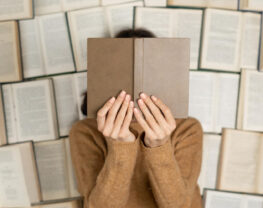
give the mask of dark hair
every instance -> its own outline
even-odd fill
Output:
[[[123,38],[140,37],[153,37],[151,38],[156,37],[152,32],[146,29],[142,28],[139,28],[135,29],[126,29],[119,32],[115,35],[115,38]],[[83,93],[84,96],[83,101],[81,106],[81,110],[83,114],[87,116],[87,91]]]

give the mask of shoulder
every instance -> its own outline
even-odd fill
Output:
[[[201,141],[203,137],[203,129],[201,124],[199,120],[193,117],[187,117],[189,118],[181,119],[176,119],[176,128],[173,133],[175,138],[176,137],[179,140],[183,140],[190,137],[193,137],[193,139]]]

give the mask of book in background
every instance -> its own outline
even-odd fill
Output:
[[[167,5],[167,0],[144,0],[144,3],[146,7],[166,7]]]
[[[238,8],[238,0],[168,0],[168,6],[181,6],[198,7],[206,7],[219,8],[226,9],[237,10]]]
[[[172,113],[175,118],[188,118],[189,77],[190,53],[190,38],[90,38],[88,41],[88,101],[87,105],[88,113],[88,118],[95,118],[99,110],[111,96],[117,96],[122,89],[130,94],[135,106],[140,109],[136,101],[139,97],[139,92],[144,92],[148,95],[154,95],[162,100],[170,108]]]
[[[230,11],[215,9],[205,9],[203,32],[200,64],[200,68],[206,69],[239,72],[241,68],[255,69],[255,71],[258,67],[259,46],[260,38],[261,15],[257,13],[242,12],[236,11]]]
[[[55,94],[58,119],[59,129],[59,136],[67,136],[71,127],[75,121],[80,120],[85,118],[86,116],[82,114],[81,109],[82,101],[83,103],[84,94],[87,90],[87,72],[76,73],[56,76],[52,77],[54,85]]]
[[[80,195],[77,189],[77,185],[72,164],[70,151],[68,137],[63,139],[53,140],[49,141],[35,142],[34,144],[37,164],[38,168],[43,200],[52,200],[73,197],[80,196]]]
[[[223,191],[216,190],[210,189],[205,189],[204,194],[204,208],[261,208],[263,204],[263,195],[253,194],[248,194],[235,192]]]
[[[78,71],[87,70],[87,42],[88,38],[110,37],[114,37],[120,30],[125,29],[132,28],[133,26],[134,6],[142,6],[144,2],[140,1],[135,1],[135,2],[124,4],[111,6],[99,7],[82,10],[68,12],[68,18],[71,37],[73,46],[73,50],[76,63],[76,67]]]
[[[263,194],[263,167],[262,163],[263,155],[263,133],[258,132],[246,131],[224,128],[222,135],[222,141],[218,172],[217,185],[216,189],[223,190],[252,193],[256,193]]]
[[[21,39],[21,43],[23,63],[23,67],[24,77],[26,78],[45,75],[58,73],[75,71],[75,69],[71,47],[68,29],[67,27],[66,18],[64,13],[59,13],[55,14],[38,16],[31,20],[25,20],[19,21]]]
[[[0,207],[29,207],[33,203],[39,202],[42,198],[41,196],[41,192],[36,164],[33,147],[33,143],[31,140],[30,142],[26,142],[3,146],[0,147],[0,179],[1,183],[0,190]]]
[[[151,31],[158,37],[168,37],[187,38],[191,38],[191,54],[190,69],[197,69],[198,67],[199,52],[200,48],[201,29],[203,12],[202,10],[186,9],[159,8],[154,8],[136,7],[135,18],[135,28],[145,28]]]
[[[8,21],[4,22],[0,22],[0,82],[5,82],[18,81],[22,80],[21,58],[20,57],[20,47],[18,30],[18,26],[16,21]]]
[[[100,5],[103,6],[114,5],[124,3],[134,2],[137,0],[100,0]]]
[[[212,134],[204,134],[203,136],[202,163],[200,174],[198,179],[198,183],[200,188],[201,194],[203,194],[204,188],[209,188],[214,189],[216,188],[217,172],[218,162],[219,158],[221,141],[221,137],[220,135]]]
[[[236,124],[237,105],[238,99],[239,83],[240,75],[236,74],[225,73],[197,71],[190,71],[189,110],[189,115],[195,117],[201,122],[204,132],[221,133],[222,127],[235,128]]]
[[[58,200],[54,200],[44,201],[37,203],[33,203],[31,207],[29,208],[83,208],[83,203],[81,198],[79,197],[73,197],[75,198],[70,198]]]
[[[33,4],[32,0],[14,0],[16,1],[8,0],[1,0],[0,5],[0,21],[9,20],[16,20],[20,19],[33,18]]]
[[[80,9],[90,7],[100,6],[100,0],[34,0],[34,7],[35,15],[42,15],[46,14],[63,12]]]
[[[259,11],[263,11],[263,1],[259,0],[239,0],[239,9],[244,10],[250,10]]]
[[[6,125],[5,122],[4,109],[3,102],[3,98],[1,86],[0,87],[0,146],[3,145],[5,145],[7,142]]]
[[[239,129],[255,131],[259,131],[263,132],[263,108],[262,110],[263,102],[263,73],[261,72],[246,69],[242,69],[241,76],[241,83],[239,101],[237,121],[237,128]]]
[[[29,140],[37,141],[50,139],[54,139],[58,138],[57,122],[57,118],[56,114],[53,90],[52,81],[51,79],[45,79],[39,80],[17,83],[9,84],[2,85],[3,94],[4,102],[4,108],[6,123],[8,142],[9,144],[12,143],[24,141]]]

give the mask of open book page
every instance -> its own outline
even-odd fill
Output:
[[[167,2],[169,6],[184,6],[199,7],[205,7],[207,5],[207,1],[209,0],[166,0],[169,2]]]
[[[250,13],[246,12],[248,13],[243,13],[243,18],[242,43],[240,59],[240,67],[242,68],[253,69],[257,69],[259,51],[260,35],[261,19],[261,15],[259,14],[254,13]]]
[[[78,191],[77,182],[75,173],[74,168],[72,162],[70,150],[70,147],[69,138],[66,138],[65,141],[66,151],[67,161],[68,173],[69,179],[69,183],[70,197],[73,197],[80,196],[80,193]]]
[[[32,7],[32,0],[1,0],[0,9],[0,21],[5,20],[11,20],[28,18],[32,18],[33,14]]]
[[[40,201],[42,198],[39,180],[38,170],[37,169],[34,151],[33,148],[33,142],[27,142],[19,144],[20,148],[20,152],[23,163],[23,167],[25,178],[25,179],[27,186],[27,191],[30,198],[31,203],[35,203]]]
[[[19,21],[20,30],[21,44],[22,53],[23,65],[23,74],[25,78],[40,76],[45,74],[44,67],[45,69],[43,58],[42,48],[41,45],[39,29],[37,19],[33,19],[31,20],[27,20]]]
[[[263,156],[263,132],[261,135],[260,148],[260,150],[258,162],[258,166],[257,179],[258,183],[257,181],[257,193],[259,193],[263,194],[263,158],[262,160]]]
[[[144,0],[145,4],[145,6],[150,7],[156,6],[159,7],[166,7],[167,1],[165,0]]]
[[[253,132],[244,131],[231,129],[224,129],[222,136],[222,149],[220,161],[220,166],[218,174],[218,189],[225,190],[236,191],[241,192],[256,193],[257,178],[258,166],[258,162],[260,154],[260,150],[261,134]]]
[[[5,123],[4,110],[3,99],[1,98],[3,98],[1,86],[0,87],[0,146],[6,144],[7,142],[6,127]]]
[[[78,9],[84,8],[91,7],[99,6],[100,4],[100,0],[62,0],[63,6],[63,11],[68,11]]]
[[[79,73],[75,73],[74,76],[74,83],[75,91],[75,96],[77,99],[78,111],[79,119],[81,120],[85,118],[86,116],[81,111],[81,106],[83,102],[84,97],[84,93],[88,92],[87,91],[87,72],[83,72]]]
[[[173,34],[172,25],[173,18],[172,13],[173,9],[161,8],[152,8],[140,7],[136,7],[135,16],[135,28],[145,28],[149,30],[154,33],[157,37],[172,37]]]
[[[215,132],[221,133],[222,127],[233,128],[235,128],[236,124],[237,107],[238,101],[239,84],[239,80],[240,76],[238,74],[220,73],[221,74],[217,74],[217,83],[216,81],[217,89],[217,95],[216,97],[217,109],[214,120],[216,121]]]
[[[214,97],[216,92],[215,84],[214,86],[215,77],[214,73],[210,72],[198,72],[190,71],[189,97],[189,116],[195,117],[196,118],[201,122],[204,132],[213,132],[214,124],[213,115],[214,113],[215,101]]]
[[[13,94],[12,85],[10,85],[12,84],[2,85],[3,95],[5,118],[6,131],[7,133],[8,143],[12,143],[17,142],[17,131],[16,124],[15,109],[13,97]]]
[[[203,148],[202,165],[200,175],[198,180],[198,184],[200,185],[201,194],[203,194],[203,188],[211,188],[215,189],[216,188],[217,170],[219,157],[221,141],[221,136],[219,135],[208,134],[204,134],[203,141]]]
[[[18,37],[18,30],[17,23],[14,21],[9,21],[7,22],[0,22],[0,49],[1,47],[0,54],[0,82],[18,81],[22,79],[21,71],[20,54],[20,49]]]
[[[38,167],[40,179],[41,188],[43,197],[43,200],[49,200],[69,197],[68,180],[67,166],[66,157],[66,152],[65,148],[64,139],[59,139],[59,140],[40,142],[34,143],[35,147],[36,159]]]
[[[240,112],[240,116],[243,112],[243,129],[247,130],[262,131],[263,131],[263,107],[262,109],[263,103],[263,74],[259,72],[255,71],[248,70],[244,70],[244,74],[242,70],[242,76],[245,76],[245,82],[243,82],[241,87],[245,90],[244,94],[243,101],[241,100],[238,102],[243,102],[244,107],[242,112]]]
[[[35,14],[36,16],[41,15],[53,13],[60,12],[62,11],[62,0],[34,0],[34,8]]]
[[[248,8],[252,10],[263,10],[263,4],[262,0],[248,0]]]
[[[201,59],[201,68],[206,68],[211,69],[231,71],[240,71],[239,64],[239,45],[241,33],[242,19],[241,17],[242,13],[235,11],[228,11],[212,9],[206,9],[205,14],[203,34],[203,39]]]
[[[0,207],[5,207],[26,206],[30,207],[30,201],[28,193],[22,164],[22,160],[20,152],[18,145],[12,145],[8,146],[0,147],[0,179],[1,183],[0,190]]]
[[[208,0],[208,5],[206,6],[210,7],[221,8],[230,9],[237,10],[238,8],[238,0]]]
[[[202,21],[202,17],[203,13],[202,10],[195,10],[177,9],[179,10],[174,10],[173,17],[173,37],[184,38],[189,38],[191,39],[190,50],[191,50],[190,57],[191,58],[190,63],[190,69],[196,69],[198,68],[198,64],[200,45],[201,29]]]
[[[54,83],[56,102],[58,118],[60,136],[64,136],[68,135],[70,129],[73,123],[79,119],[78,112],[78,108],[77,99],[74,92],[75,89],[74,84],[73,77],[70,73],[70,75],[66,75],[58,76],[53,77]]]
[[[107,26],[103,7],[97,7],[99,8],[94,8],[76,11],[69,12],[68,15],[69,24],[73,47],[75,60],[76,60],[77,70],[87,70],[87,39],[94,37],[108,37],[109,35],[108,26]]]
[[[45,62],[45,70],[47,74],[52,74],[65,72],[74,71],[75,70],[72,53],[67,26],[65,14],[63,13],[56,13],[58,14],[47,15],[38,17],[39,24],[41,37],[41,43],[43,47],[43,54]]]
[[[17,122],[18,137],[19,141],[31,140],[36,141],[58,138],[57,137],[56,118],[56,114],[54,114],[54,98],[50,88],[51,82],[47,79],[44,80],[34,81],[12,84],[15,107],[16,105],[15,111]]]
[[[101,6],[111,5],[124,3],[136,1],[137,0],[100,0],[101,4]]]
[[[130,3],[117,5],[115,6],[109,6],[105,7],[105,11],[108,23],[110,33],[111,37],[115,37],[116,34],[120,31],[124,29],[132,29],[133,27],[133,20],[135,8],[133,7],[138,6],[143,6],[143,2],[141,1],[138,1]]]

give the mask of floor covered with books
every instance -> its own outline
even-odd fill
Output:
[[[81,208],[83,204],[83,196],[79,193],[78,186],[71,158],[69,139],[69,132],[73,123],[86,117],[81,110],[81,105],[88,86],[87,52],[87,38],[115,37],[118,32],[127,28],[144,28],[151,31],[159,38],[190,38],[189,116],[196,118],[201,122],[204,134],[203,139],[203,148],[202,165],[198,181],[205,208],[263,208],[263,38],[263,0],[95,0],[0,0],[0,208],[30,208]]]

